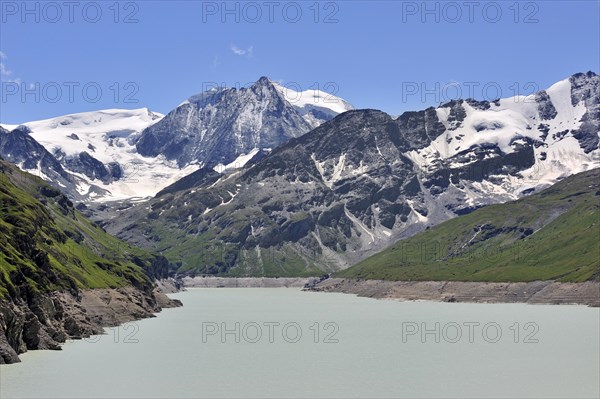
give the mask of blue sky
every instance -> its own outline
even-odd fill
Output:
[[[576,72],[591,70],[599,73],[600,53],[599,3],[595,1],[475,2],[470,6],[468,2],[344,1],[300,2],[278,1],[235,2],[169,1],[121,1],[115,8],[115,1],[76,2],[71,10],[61,2],[29,2],[24,10],[22,3],[2,0],[0,4],[0,77],[2,81],[0,97],[0,122],[17,123],[71,113],[108,108],[147,108],[166,113],[188,97],[215,83],[231,86],[243,85],[264,75],[294,87],[324,89],[344,98],[359,108],[378,108],[395,115],[407,110],[417,110],[457,96],[490,99],[542,89]]]

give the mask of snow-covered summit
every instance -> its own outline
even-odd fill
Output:
[[[266,77],[261,77],[258,81],[247,87],[216,87],[191,97],[166,115],[162,120],[143,131],[136,145],[139,152],[147,156],[155,156],[161,154],[183,166],[195,161],[211,168],[219,165],[229,165],[241,156],[245,156],[256,149],[275,148],[285,143],[290,139],[299,137],[321,124],[352,107],[345,101],[316,90],[292,93]]]
[[[331,187],[347,179],[362,175],[366,169],[373,168],[373,159],[355,159],[341,151],[340,134],[348,133],[347,141],[354,142],[360,135],[362,146],[354,155],[362,153],[367,142],[374,144],[373,153],[385,163],[409,162],[418,170],[424,186],[434,195],[452,195],[452,201],[473,207],[514,198],[553,183],[562,177],[600,166],[600,77],[592,72],[576,74],[530,96],[520,96],[491,101],[455,100],[435,108],[406,113],[394,118],[382,112],[356,111],[344,100],[319,90],[297,91],[263,77],[247,88],[215,88],[190,98],[165,116],[144,108],[133,110],[113,109],[67,115],[23,124],[18,135],[0,137],[3,144],[0,155],[14,158],[17,164],[45,176],[61,176],[66,188],[78,199],[104,200],[151,196],[180,178],[203,167],[225,172],[256,162],[294,137],[300,145],[305,142],[303,135],[341,113],[345,115],[334,119],[316,133],[319,144],[325,131],[331,131],[331,142],[325,154],[306,159]],[[402,161],[388,155],[381,135],[396,132],[390,140],[402,154]],[[42,169],[56,166],[58,161],[59,167],[53,174]],[[4,125],[7,131],[17,129],[16,125]],[[74,180],[69,183],[65,173],[70,173]],[[363,132],[361,124],[372,126]]]
[[[355,109],[350,103],[341,98],[322,90],[314,89],[301,90],[300,85],[295,83],[283,84],[264,76],[251,86],[264,87],[274,87],[284,100],[297,110],[300,115],[314,128],[340,114],[347,111]],[[239,88],[223,86],[214,86],[203,92],[193,95],[179,105],[192,104],[197,104],[202,107],[212,96],[219,95],[227,91],[231,91],[244,90],[249,88]],[[335,88],[335,84],[331,83],[332,88]]]

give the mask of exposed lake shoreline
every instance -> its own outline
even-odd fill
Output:
[[[600,282],[564,283],[549,281],[519,282],[470,282],[448,281],[389,281],[331,278],[327,279],[313,278],[258,278],[249,277],[239,278],[217,277],[186,277],[179,281],[184,287],[207,288],[264,288],[295,287],[316,292],[336,292],[380,299],[390,299],[414,301],[421,300],[443,302],[492,303],[567,304],[585,305],[595,307],[600,307]],[[167,282],[167,292],[171,292],[168,287],[174,287]]]
[[[381,299],[413,300],[421,300],[447,302],[494,303],[564,304],[586,305],[596,307],[600,306],[600,282],[562,283],[551,281],[515,282],[511,283],[489,282],[428,281],[390,281],[329,278],[306,289],[317,292],[333,292],[353,294],[363,297],[369,297]]]

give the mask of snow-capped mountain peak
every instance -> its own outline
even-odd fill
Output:
[[[232,90],[245,90],[249,89],[270,91],[274,89],[281,95],[283,99],[296,109],[301,116],[314,128],[326,121],[331,119],[341,113],[354,109],[352,105],[345,100],[341,98],[322,90],[316,89],[312,89],[302,90],[299,84],[295,83],[284,84],[274,81],[264,75],[258,81],[248,88],[234,88],[223,86],[214,86],[203,92],[190,97],[179,105],[180,106],[191,103],[196,104],[204,104],[210,97],[222,92]],[[337,86],[332,82],[323,86],[336,90]]]
[[[452,206],[476,207],[489,202],[508,200],[555,182],[561,177],[599,166],[600,77],[592,72],[574,75],[530,96],[520,96],[493,101],[455,100],[441,106],[416,112],[406,112],[395,119],[382,112],[356,111],[344,100],[319,90],[297,91],[264,77],[246,88],[215,88],[190,98],[165,116],[144,108],[133,110],[112,109],[68,115],[24,124],[17,134],[0,136],[0,154],[27,169],[48,177],[60,176],[60,183],[76,198],[101,200],[151,196],[180,178],[201,168],[215,169],[222,173],[254,163],[293,138],[298,138],[326,120],[335,118],[312,134],[320,137],[334,126],[331,145],[323,146],[327,153],[316,152],[301,162],[311,162],[328,187],[333,188],[340,182],[362,175],[373,168],[373,160],[355,159],[341,149],[340,134],[348,133],[347,142],[354,142],[358,136],[374,145],[374,156],[389,163],[409,161],[419,172],[424,186],[434,195],[444,196],[452,190]],[[389,137],[399,154],[390,155],[383,136],[397,130],[397,136]],[[366,137],[364,131],[371,132],[375,137]],[[4,126],[9,132],[18,126]],[[344,112],[346,117],[333,117]]]
[[[275,148],[293,138],[299,137],[322,123],[331,119],[352,106],[338,98],[330,99],[326,93],[315,91],[302,92],[292,100],[293,93],[287,91],[280,85],[263,76],[256,82],[248,87],[236,88],[221,87],[212,89],[191,97],[166,115],[164,119],[143,131],[136,145],[139,152],[147,156],[155,156],[161,154],[183,166],[196,162],[212,168],[218,165],[229,165],[241,156],[246,156],[256,149]],[[321,104],[320,100],[332,100]]]

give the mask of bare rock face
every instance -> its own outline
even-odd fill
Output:
[[[8,364],[18,362],[20,361],[17,352],[25,350],[24,345],[22,345],[22,328],[23,324],[4,303],[0,303],[0,364]]]
[[[181,167],[195,161],[211,167],[219,163],[227,164],[232,161],[241,153],[248,153],[254,148],[275,148],[290,139],[301,135],[309,131],[311,126],[283,97],[268,79],[263,78],[249,88],[235,89],[224,88],[212,90],[189,100],[168,114],[164,119],[143,131],[136,145],[140,154],[147,156],[165,155],[169,159],[176,160]]]
[[[135,320],[152,317],[164,308],[181,306],[181,302],[169,298],[157,291],[150,293],[130,286],[116,289],[103,289],[85,290],[75,294],[66,292],[40,293],[29,300],[19,299],[14,301],[0,300],[0,364],[7,364],[19,362],[18,354],[31,350],[61,350],[60,344],[69,339],[80,339],[103,333],[103,327],[109,327]]]
[[[10,345],[7,340],[1,327],[0,328],[0,364],[8,364],[20,362],[20,359],[15,351]]]
[[[581,120],[581,126],[572,132],[573,137],[577,139],[586,153],[590,153],[598,148],[599,140],[598,132],[600,131],[600,80],[597,75],[591,72],[584,73],[579,73],[574,75],[570,78],[571,88],[571,100],[573,106],[577,106],[581,102],[584,104],[586,111]]]

